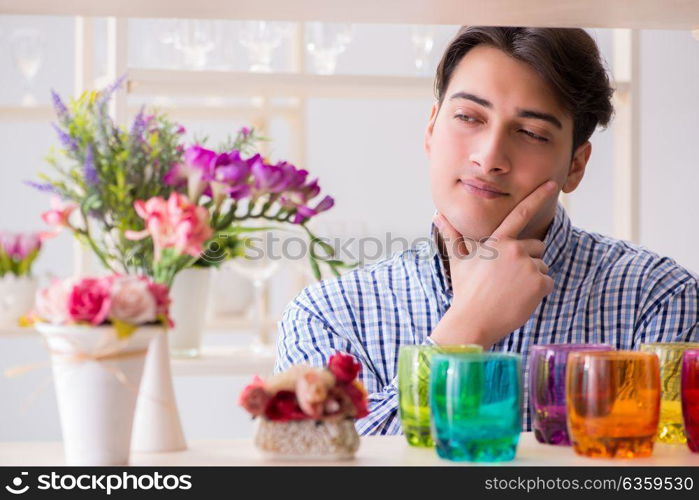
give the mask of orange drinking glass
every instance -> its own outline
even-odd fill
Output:
[[[652,454],[654,439],[658,425],[660,408],[660,373],[658,356],[652,353],[631,351],[601,351],[597,352],[573,352],[569,354],[566,378],[568,428],[574,450],[582,456],[609,458],[630,458],[645,457]]]

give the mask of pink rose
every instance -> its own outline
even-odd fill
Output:
[[[150,282],[145,278],[137,276],[119,276],[114,278],[111,284],[110,305],[109,318],[121,321],[134,325],[138,325],[155,321],[157,314],[157,302],[150,290]]]
[[[55,324],[65,324],[70,318],[68,307],[68,297],[72,289],[72,283],[68,280],[62,281],[59,279],[54,279],[50,285],[38,291],[35,302],[35,311],[40,319]]]
[[[110,309],[110,293],[109,280],[103,279],[85,278],[73,286],[68,298],[68,314],[73,321],[79,321],[88,322],[94,325],[102,324],[106,319]]]

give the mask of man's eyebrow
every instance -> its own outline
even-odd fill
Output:
[[[562,129],[562,123],[557,117],[549,113],[526,109],[517,109],[517,116],[523,118],[528,118],[542,120],[550,123],[559,129]],[[489,109],[493,108],[492,103],[486,99],[470,93],[459,91],[450,96],[449,100],[460,99],[464,99],[469,100]]]

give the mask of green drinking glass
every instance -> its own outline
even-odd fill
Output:
[[[482,347],[478,345],[453,345],[447,346],[425,345],[405,345],[400,347],[398,365],[399,410],[403,431],[409,444],[413,446],[426,447],[433,447],[434,443],[431,434],[429,390],[431,360],[433,355],[445,353],[479,353],[483,351]]]

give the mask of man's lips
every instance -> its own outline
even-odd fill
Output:
[[[505,196],[509,195],[492,185],[475,179],[460,180],[460,181],[465,188],[470,192],[475,195],[490,199]]]

